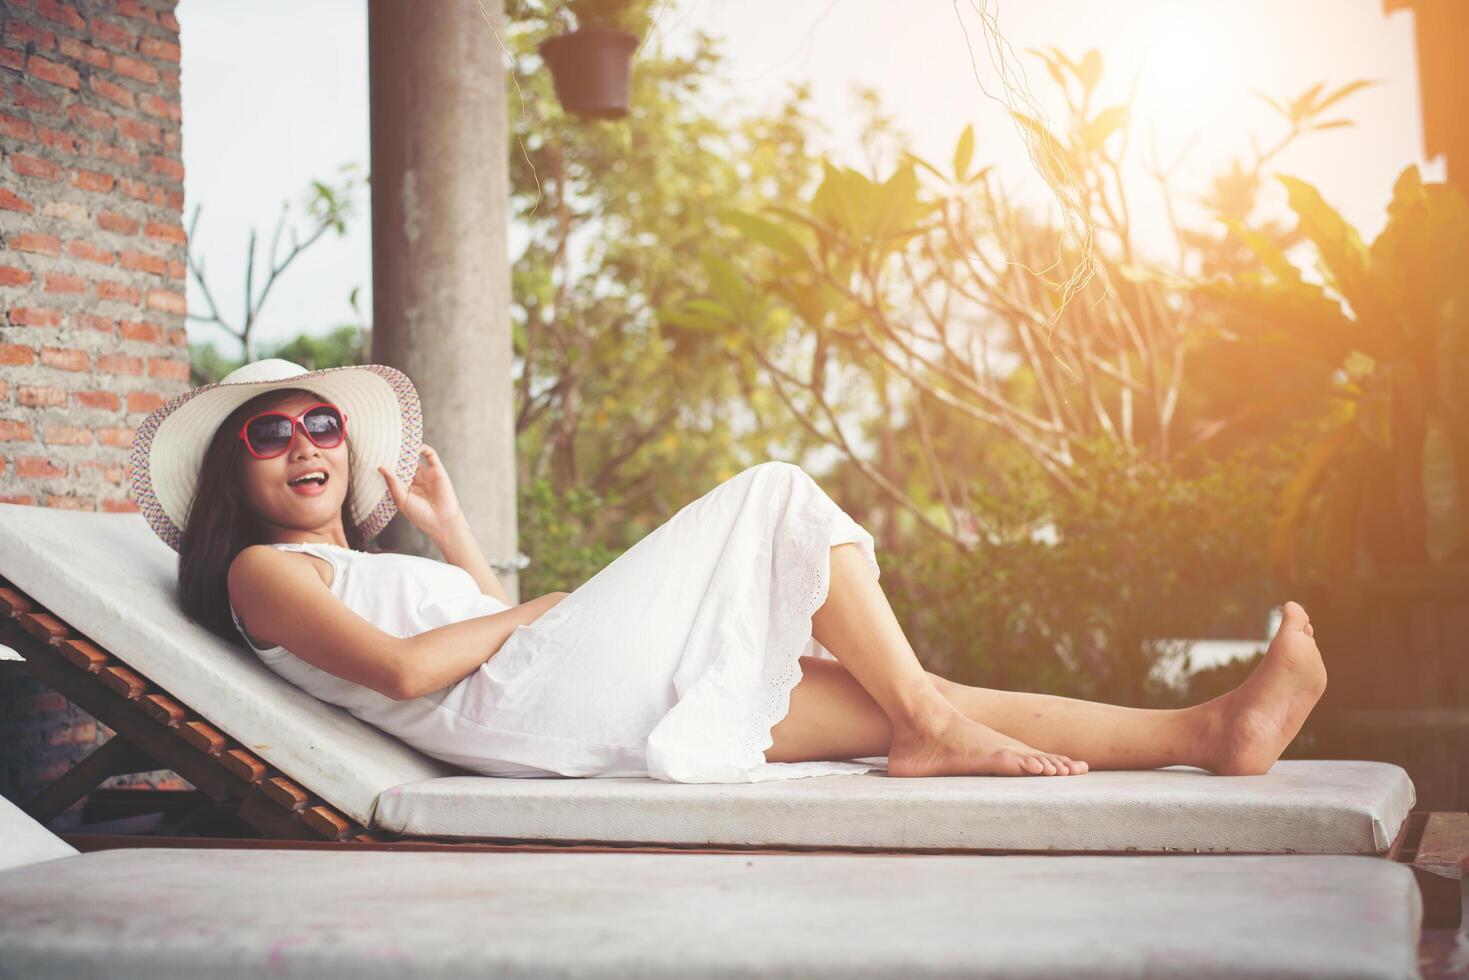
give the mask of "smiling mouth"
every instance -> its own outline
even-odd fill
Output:
[[[287,486],[295,492],[304,495],[315,495],[321,493],[329,479],[329,475],[325,474],[320,477],[314,477],[297,482],[288,482]]]

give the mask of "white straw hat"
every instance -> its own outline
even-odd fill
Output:
[[[417,469],[422,436],[422,416],[418,393],[409,378],[396,368],[379,364],[344,366],[311,371],[284,359],[268,358],[243,365],[218,382],[184,392],[152,412],[136,431],[131,450],[131,483],[134,497],[152,529],[177,552],[206,450],[221,422],[239,406],[267,389],[306,386],[341,407],[348,419],[347,431],[353,454],[351,519],[366,539],[375,536],[397,511],[379,466],[391,467],[404,487],[411,484]]]

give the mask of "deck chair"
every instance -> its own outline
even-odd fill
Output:
[[[367,978],[492,976],[751,976],[1282,977],[1418,978],[1426,931],[1413,874],[1400,864],[1351,855],[1095,856],[868,854],[439,853],[158,848],[80,853],[0,797],[0,974],[8,976],[100,976],[151,980],[309,975]]]
[[[1414,813],[1415,789],[1399,766],[1353,760],[1282,760],[1265,776],[1219,777],[1188,767],[1055,778],[954,777],[899,780],[874,772],[747,784],[673,784],[645,778],[533,779],[479,776],[433,759],[279,678],[248,652],[232,647],[184,616],[174,597],[177,557],[135,513],[87,513],[0,503],[0,642],[19,650],[32,674],[114,729],[116,736],[23,806],[36,818],[48,821],[111,774],[172,768],[214,800],[226,802],[266,839],[384,847],[549,847],[1085,853],[1326,854],[1424,858],[1446,879],[1457,873],[1452,859],[1469,815]]]

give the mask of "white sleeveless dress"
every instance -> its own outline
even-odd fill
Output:
[[[835,659],[811,634],[811,617],[827,598],[830,547],[855,541],[878,576],[874,539],[795,464],[771,461],[746,468],[677,512],[531,624],[518,627],[488,662],[448,688],[400,702],[316,668],[279,646],[262,649],[250,637],[236,614],[235,625],[265,664],[284,678],[435,757],[480,774],[500,776],[647,776],[667,781],[735,783],[864,771],[885,767],[886,759],[784,763],[766,762],[771,728],[785,716],[803,655]],[[472,575],[456,565],[419,556],[363,552],[331,545],[282,543],[274,547],[317,554],[335,566],[331,590],[350,608],[394,636],[408,636],[452,622],[504,611],[507,605],[481,592]]]

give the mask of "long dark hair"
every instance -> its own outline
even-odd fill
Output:
[[[270,389],[244,402],[220,423],[204,453],[193,503],[189,509],[181,535],[177,589],[178,602],[189,617],[244,650],[248,648],[231,618],[227,585],[228,570],[235,556],[252,544],[269,543],[244,490],[239,468],[248,460],[248,450],[237,436],[246,418],[279,405],[293,395],[302,394],[325,401],[318,393],[304,387]],[[350,548],[375,553],[381,549],[363,538],[351,519],[350,504],[354,494],[351,479],[353,452],[350,434],[346,440],[349,464],[348,486],[340,516]]]

